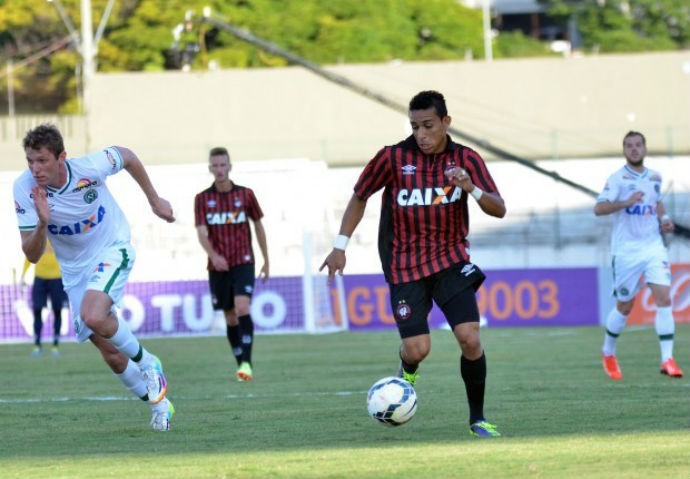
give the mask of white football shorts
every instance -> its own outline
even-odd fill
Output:
[[[638,291],[642,288],[643,284],[671,285],[671,273],[667,250],[662,246],[652,248],[632,254],[616,255],[613,259],[613,273],[614,295],[618,301],[626,302],[634,298]],[[639,280],[644,276],[644,283]]]
[[[94,290],[103,292],[109,295],[113,302],[113,310],[121,302],[124,292],[124,288],[128,280],[135,258],[135,252],[131,244],[119,244],[106,249],[93,261],[92,265],[78,280],[73,287],[70,287],[67,291],[75,334],[79,342],[85,342],[94,333],[83,321],[81,317],[81,304],[87,290]]]

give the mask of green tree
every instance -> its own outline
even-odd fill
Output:
[[[586,49],[604,52],[632,52],[662,50],[671,50],[688,47],[690,43],[690,3],[686,1],[670,0],[538,0],[547,7],[547,15],[565,25],[569,19],[575,19]]]

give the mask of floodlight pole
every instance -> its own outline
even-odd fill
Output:
[[[81,0],[81,52],[83,64],[82,73],[82,94],[83,102],[82,107],[85,120],[85,147],[87,154],[90,149],[91,138],[90,129],[91,97],[91,84],[95,71],[95,63],[96,51],[94,47],[92,25],[91,3],[90,0]]]
[[[483,0],[483,29],[485,56],[485,60],[490,63],[493,59],[492,40],[491,19],[490,12],[491,0]]]
[[[91,0],[81,0],[80,4],[81,20],[81,34],[79,38],[72,22],[66,14],[60,0],[46,0],[50,3],[53,3],[70,34],[74,45],[82,60],[82,72],[81,76],[82,94],[82,112],[85,119],[85,150],[89,152],[91,145],[90,120],[91,108],[91,82],[96,71],[97,45],[101,38],[115,0],[109,0],[107,4],[97,30],[96,36],[94,37],[92,21],[92,9]]]

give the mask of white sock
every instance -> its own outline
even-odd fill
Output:
[[[139,368],[133,360],[129,360],[126,369],[121,373],[114,375],[121,381],[125,387],[138,397],[141,398],[145,397],[148,393],[146,384]]]
[[[671,306],[665,307],[658,307],[655,319],[655,329],[660,341],[661,358],[661,362],[664,362],[673,356],[674,337],[675,325]]]
[[[118,323],[118,328],[116,332],[108,341],[116,347],[120,351],[130,358],[135,358],[139,353],[141,346],[139,342],[127,324],[114,309],[112,313],[116,316]]]
[[[608,356],[616,354],[616,344],[618,336],[621,334],[625,326],[628,317],[624,315],[614,307],[609,314],[606,321],[606,329],[604,341],[602,349],[603,354]]]

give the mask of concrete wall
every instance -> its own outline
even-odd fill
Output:
[[[361,165],[383,145],[395,142],[408,134],[406,116],[350,91],[298,66],[275,69],[229,70],[185,73],[181,72],[97,74],[93,82],[93,104],[87,124],[75,118],[67,139],[69,152],[75,154],[114,143],[131,147],[151,164],[179,164],[205,160],[209,147],[226,144],[236,161],[291,157],[324,160],[333,165]],[[618,155],[623,134],[631,128],[645,132],[651,152],[678,154],[690,152],[690,52],[673,52],[666,53],[513,60],[413,63],[334,66],[327,69],[405,106],[412,95],[423,89],[438,89],[446,95],[454,127],[528,159]],[[3,158],[1,169],[23,168],[23,155],[18,145],[25,128],[9,126],[0,120],[0,154]]]

